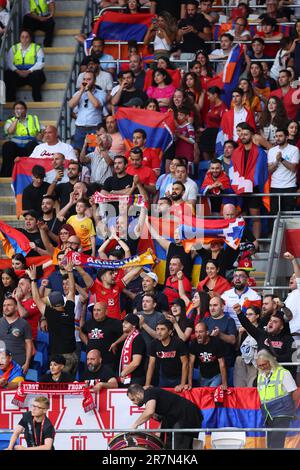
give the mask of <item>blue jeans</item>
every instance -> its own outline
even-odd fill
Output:
[[[220,385],[221,385],[222,381],[221,374],[219,374],[215,376],[210,378],[199,377],[199,383],[200,387],[216,387]]]
[[[180,384],[181,382],[181,377],[177,378],[171,378],[165,377],[161,372],[159,375],[159,382],[158,386],[162,388],[173,388]]]

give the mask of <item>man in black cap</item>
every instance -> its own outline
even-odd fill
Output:
[[[146,355],[146,345],[144,340],[140,333],[139,324],[139,317],[136,315],[131,313],[126,315],[123,321],[123,333],[127,335],[127,338],[125,339],[121,353],[119,370],[120,382],[126,387],[134,383],[144,385],[145,383],[145,375],[144,362]]]
[[[159,418],[161,422],[161,429],[171,428],[176,429],[182,429],[186,428],[195,429],[195,433],[188,433],[178,432],[174,433],[174,450],[181,450],[192,449],[193,437],[196,437],[202,425],[202,413],[194,403],[178,395],[156,387],[151,387],[146,390],[141,386],[137,384],[133,384],[128,389],[127,396],[137,407],[145,406],[144,410],[135,421],[131,427],[136,429],[155,415],[155,419]],[[172,444],[171,435],[167,435],[167,448],[172,449]]]
[[[88,386],[93,386],[92,391],[100,391],[101,389],[105,389],[118,388],[118,384],[117,380],[116,375],[113,371],[109,366],[103,364],[101,352],[97,349],[93,349],[88,352],[87,357],[87,367],[82,376],[81,380],[86,382]]]
[[[73,382],[73,377],[68,373],[63,370],[66,364],[66,360],[62,354],[56,354],[50,358],[50,372],[47,373],[41,376],[39,382],[46,383],[64,383]]]
[[[50,184],[44,181],[45,175],[45,170],[43,166],[39,165],[34,165],[32,169],[32,183],[25,187],[22,197],[22,208],[24,212],[31,210],[35,210],[39,214],[41,214],[41,205],[43,196],[46,194]]]
[[[30,242],[30,247],[33,249],[26,255],[31,257],[38,256],[49,256],[49,253],[45,249],[45,247],[42,241],[40,232],[38,228],[37,222],[39,218],[39,214],[34,210],[29,210],[23,214],[25,223],[25,229],[21,228],[17,229],[22,233],[28,238]]]
[[[52,291],[48,296],[47,303],[41,298],[37,287],[36,270],[36,266],[31,266],[26,272],[31,279],[32,295],[35,302],[42,315],[41,322],[41,326],[45,327],[44,323],[46,323],[49,333],[49,346],[51,355],[63,355],[66,360],[64,371],[69,373],[74,377],[76,373],[78,362],[78,358],[76,352],[75,329],[75,294],[76,290],[73,272],[73,265],[69,262],[66,266],[66,271],[68,275],[69,283],[69,292],[66,298],[66,304],[61,292],[57,291]]]

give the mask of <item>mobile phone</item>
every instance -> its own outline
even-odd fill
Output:
[[[157,18],[152,18],[151,22],[153,23],[151,24],[156,24],[157,22]]]

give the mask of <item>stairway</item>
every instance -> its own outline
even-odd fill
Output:
[[[17,95],[17,99],[24,100],[27,104],[29,113],[38,115],[40,121],[44,126],[51,125],[56,125],[59,117],[59,113],[64,95],[69,74],[71,70],[77,43],[74,36],[80,32],[86,5],[86,0],[56,0],[56,11],[55,18],[56,24],[53,47],[49,48],[44,48],[45,58],[45,67],[44,69],[47,80],[42,89],[43,102],[36,102],[32,101],[31,87],[27,86],[18,89]],[[2,220],[14,227],[24,227],[23,220],[18,220],[15,214],[15,205],[14,194],[11,188],[11,178],[0,178],[0,184],[1,188],[0,197],[0,212]],[[6,103],[4,106],[4,120],[12,115],[12,109],[13,103]],[[43,45],[44,33],[36,31],[36,43]],[[0,248],[0,257],[3,256],[2,246]]]

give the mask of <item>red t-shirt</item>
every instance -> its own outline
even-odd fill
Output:
[[[161,163],[157,150],[149,148],[145,148],[143,151],[143,165],[144,165],[154,170],[156,169],[160,169]],[[127,151],[125,155],[128,161],[130,155],[130,151]]]
[[[227,109],[226,105],[222,102],[220,105],[214,106],[216,105],[211,105],[205,117],[205,123],[206,127],[211,128],[219,128],[221,124],[222,115]]]
[[[107,317],[111,318],[115,318],[119,320],[124,317],[123,312],[121,312],[120,299],[120,295],[122,290],[125,286],[122,280],[118,279],[115,285],[108,289],[104,287],[102,283],[97,279],[96,279],[94,283],[90,288],[90,292],[96,296],[96,302],[104,302],[108,305],[107,312]]]
[[[22,306],[27,310],[28,314],[28,316],[24,319],[27,320],[31,328],[32,332],[32,336],[33,340],[35,340],[37,336],[38,330],[38,326],[41,315],[40,311],[39,311],[37,306],[33,300],[33,298],[28,298],[30,299],[22,300],[21,302]]]
[[[271,44],[273,43],[268,43],[269,39],[266,37],[264,32],[257,32],[256,35],[264,39],[265,41],[265,43],[264,54],[269,57],[275,59],[275,57],[280,47],[280,45],[279,43]],[[278,36],[278,39],[277,39],[275,34],[272,39],[272,41],[276,40],[280,41],[281,36]]]
[[[131,165],[129,164],[126,169],[126,173],[133,176],[137,174],[142,185],[150,185],[155,186],[157,177],[153,170],[152,169],[148,167],[143,165],[139,168],[135,168]]]
[[[173,276],[169,276],[166,281],[165,286],[163,293],[167,296],[169,304],[169,305],[175,300],[179,298],[178,281],[179,280],[175,277],[175,282],[172,282]],[[191,292],[192,288],[191,282],[188,279],[188,278],[184,276],[183,279],[183,286],[186,293],[188,296]]]
[[[275,90],[271,92],[270,97],[275,96],[282,100],[287,113],[288,118],[293,120],[296,119],[299,107],[298,101],[297,101],[299,94],[299,89],[294,89],[290,87],[289,91],[283,96],[281,88]],[[295,94],[295,98],[293,103],[293,96]]]

